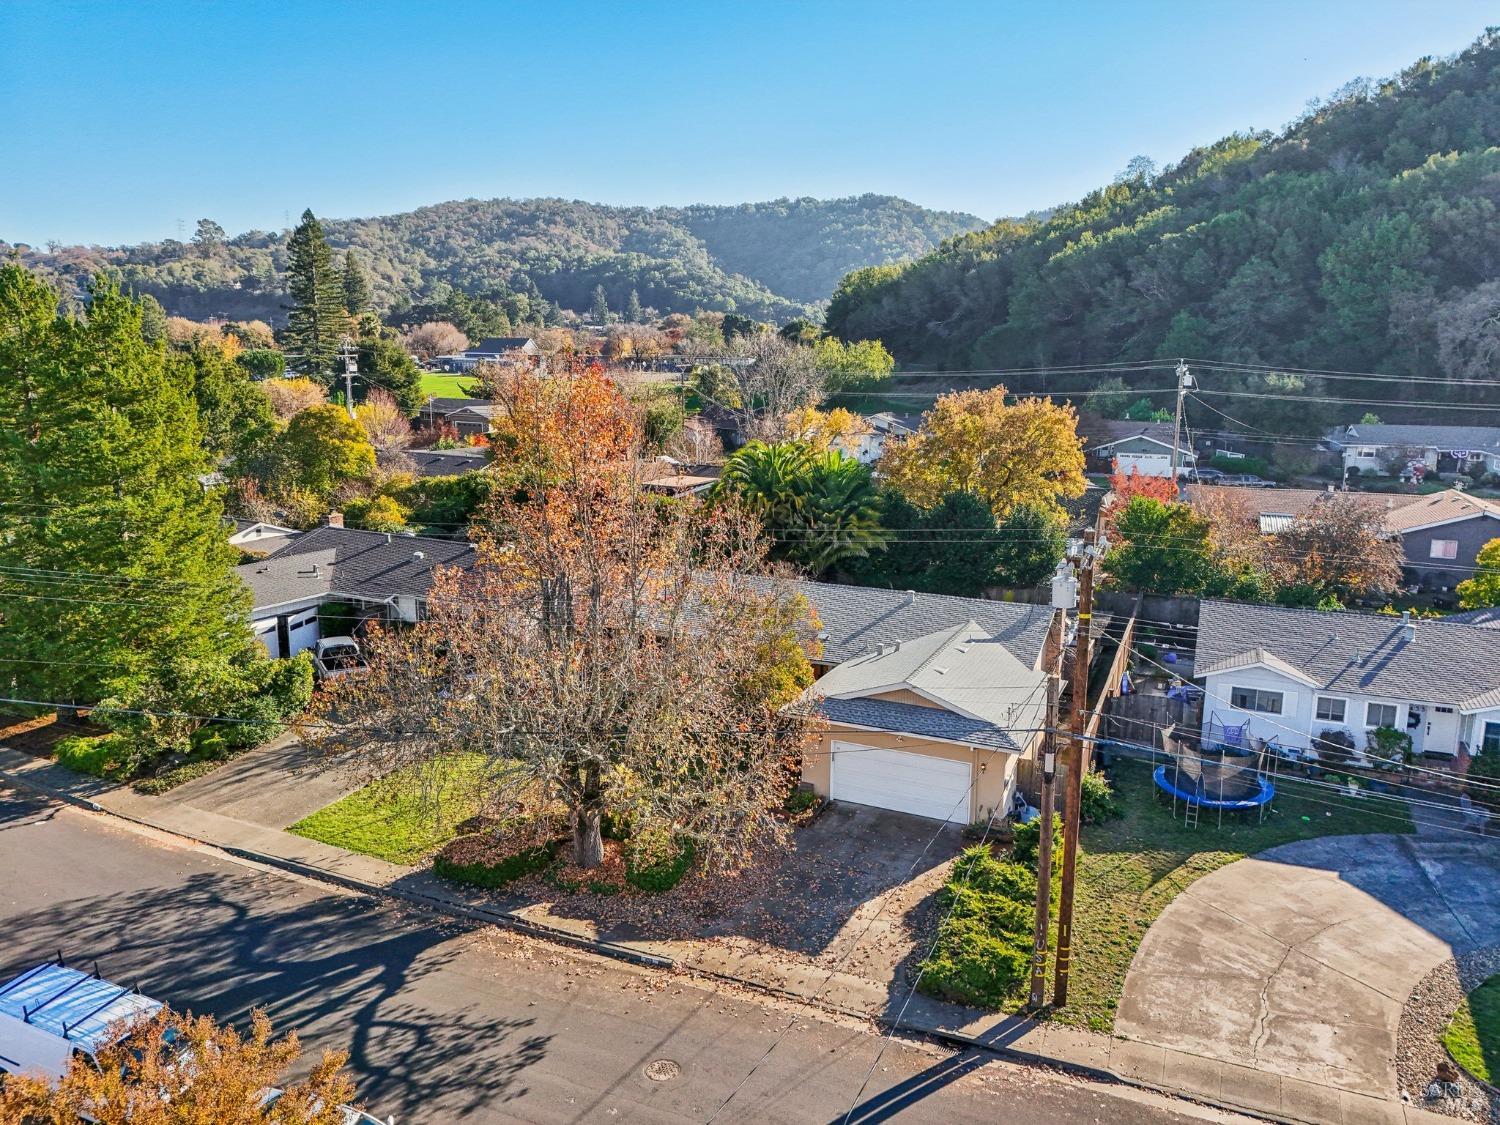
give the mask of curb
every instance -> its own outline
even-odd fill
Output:
[[[400,901],[467,920],[498,925],[550,941],[628,962],[655,968],[677,968],[677,963],[672,959],[635,950],[614,943],[592,940],[501,911],[455,902],[416,892],[379,886],[294,860],[232,845],[220,844],[107,808],[90,799],[79,797],[0,770],[0,779],[15,786],[79,808],[172,836],[243,860],[286,871],[304,878],[335,885],[372,897]]]
[[[1214,1099],[1188,1089],[1159,1084],[1121,1074],[1113,1070],[986,1041],[957,1032],[916,1025],[824,1002],[774,985],[696,966],[613,943],[586,938],[514,915],[407,890],[379,886],[295,860],[203,839],[104,807],[97,802],[0,770],[0,781],[68,805],[171,836],[240,859],[375,898],[404,902],[432,912],[479,923],[496,925],[548,941],[644,967],[663,969],[678,969],[886,1028],[892,1034],[899,1032],[961,1050],[977,1050],[1020,1064],[1044,1066],[1096,1081],[1136,1088],[1283,1125],[1311,1125],[1306,1119],[1292,1118],[1223,1100]]]

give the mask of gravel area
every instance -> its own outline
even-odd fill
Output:
[[[1437,967],[1414,989],[1405,1006],[1398,1031],[1396,1062],[1402,1099],[1433,1111],[1469,1121],[1500,1123],[1500,1097],[1461,1071],[1455,1094],[1452,1089],[1437,1098],[1426,1097],[1439,1063],[1450,1060],[1440,1038],[1469,990],[1500,970],[1500,945],[1464,954]]]

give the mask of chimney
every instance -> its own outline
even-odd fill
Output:
[[[1406,642],[1410,642],[1414,641],[1416,633],[1416,624],[1412,617],[1410,610],[1403,610],[1402,615],[1402,626],[1403,638]]]
[[[330,511],[324,518],[324,526],[339,528],[344,528],[344,518],[342,512],[338,511]]]

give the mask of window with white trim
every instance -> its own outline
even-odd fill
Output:
[[[1318,697],[1316,701],[1315,716],[1317,720],[1327,722],[1344,723],[1346,715],[1346,700],[1337,698],[1325,697]]]
[[[1371,702],[1366,705],[1366,728],[1387,727],[1396,728],[1398,705]]]
[[[1484,723],[1481,752],[1486,753],[1495,753],[1500,752],[1500,722],[1488,721]]]
[[[1437,559],[1452,560],[1457,558],[1458,541],[1450,539],[1433,539],[1430,543],[1430,558]]]
[[[1238,687],[1231,687],[1231,706],[1240,710],[1276,714],[1282,714],[1283,693],[1252,688]]]

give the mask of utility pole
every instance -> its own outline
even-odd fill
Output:
[[[1084,739],[1087,720],[1090,643],[1095,562],[1100,551],[1096,543],[1100,536],[1094,528],[1085,532],[1079,566],[1074,665],[1072,670],[1069,732],[1070,752],[1068,757],[1064,809],[1063,865],[1059,898],[1054,1006],[1060,1009],[1066,1005],[1072,950],[1072,933],[1078,842],[1081,820],[1082,778],[1088,767],[1088,754]]]
[[[346,337],[341,345],[341,356],[344,362],[345,402],[348,415],[351,419],[355,419],[355,410],[353,401],[352,388],[353,379],[357,372],[357,352],[353,349],[351,341]]]
[[[1179,439],[1182,429],[1182,423],[1185,393],[1194,386],[1193,378],[1184,360],[1180,358],[1176,370],[1177,382],[1170,476],[1174,484],[1178,482],[1179,450]]]
[[[1054,623],[1048,632],[1055,656],[1055,662],[1047,677],[1047,697],[1045,727],[1041,757],[1042,778],[1039,801],[1040,830],[1038,845],[1038,870],[1029,1004],[1032,1009],[1040,1009],[1045,1003],[1046,970],[1050,931],[1050,898],[1056,766],[1056,737],[1065,615],[1076,603],[1076,583],[1066,562],[1061,562],[1053,582]]]

